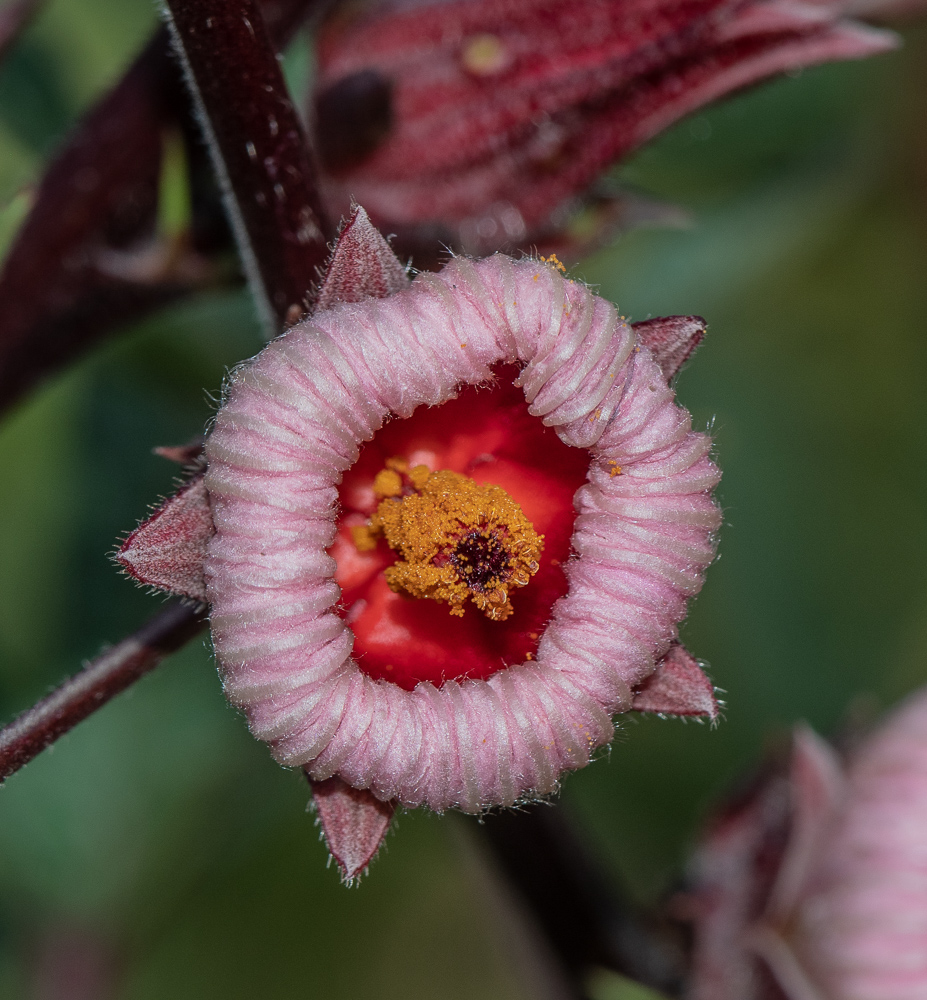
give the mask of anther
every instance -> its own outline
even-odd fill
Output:
[[[544,538],[537,534],[518,504],[499,486],[477,483],[469,477],[446,470],[433,473],[423,464],[410,469],[403,459],[390,459],[374,480],[374,491],[381,503],[367,525],[351,529],[356,546],[362,551],[373,547],[380,535],[402,558],[383,572],[391,589],[409,596],[447,602],[451,614],[461,616],[469,599],[492,620],[506,620],[513,612],[509,590],[526,586],[539,567],[537,560]]]

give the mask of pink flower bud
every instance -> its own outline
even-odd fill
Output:
[[[858,749],[845,770],[831,749],[807,729],[797,731],[789,775],[775,769],[717,820],[696,856],[694,903],[696,941],[692,1000],[918,1000],[927,994],[927,690],[923,689],[898,710]]]
[[[916,1000],[927,995],[927,691],[921,691],[892,715],[856,756],[849,769],[846,805],[834,821],[801,904],[796,935],[798,951],[814,981],[821,984],[824,995],[842,1000]]]

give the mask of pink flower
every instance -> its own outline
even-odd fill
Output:
[[[889,717],[880,730],[859,748],[846,771],[831,749],[808,730],[798,730],[789,774],[769,777],[716,823],[696,858],[696,943],[693,997],[697,1000],[759,1000],[784,996],[789,1000],[917,1000],[927,992],[927,692],[923,689]]]
[[[119,558],[136,579],[210,602],[213,640],[227,695],[282,764],[302,766],[313,781],[325,832],[364,828],[363,843],[331,847],[350,874],[365,864],[390,819],[383,802],[474,812],[554,792],[564,771],[582,767],[613,734],[612,715],[631,709],[716,717],[712,685],[676,640],[676,629],[711,560],[720,516],[710,494],[718,479],[707,436],[694,431],[667,382],[699,341],[703,325],[689,316],[630,325],[609,304],[544,260],[455,260],[439,275],[423,274],[410,284],[384,241],[359,211],[344,230],[316,312],[235,372],[204,448],[207,466],[126,541]],[[210,528],[201,529],[208,499]]]
[[[499,0],[381,2],[351,15],[338,10],[320,39],[316,111],[317,135],[329,202],[341,212],[353,197],[366,205],[376,223],[413,246],[437,238],[472,253],[551,242],[559,248],[580,238],[565,232],[583,202],[595,201],[598,229],[605,230],[621,216],[622,200],[590,190],[601,172],[685,115],[733,91],[774,75],[831,60],[863,57],[895,46],[895,36],[844,19],[845,4],[824,0],[692,0],[686,2]]]

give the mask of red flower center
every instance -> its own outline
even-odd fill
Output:
[[[456,399],[436,408],[419,407],[409,419],[390,422],[362,449],[358,462],[345,475],[340,491],[341,510],[337,538],[330,551],[337,563],[335,578],[343,590],[342,612],[355,634],[354,654],[361,669],[371,677],[388,679],[409,691],[423,680],[439,685],[448,679],[484,679],[498,670],[533,657],[555,601],[568,590],[562,564],[569,558],[573,521],[572,495],[586,480],[588,453],[562,444],[555,432],[530,415],[521,390],[511,384],[519,372],[513,365],[498,369],[499,382],[490,389],[466,386]],[[359,530],[370,524],[384,493],[374,491],[374,481],[390,460],[400,457],[413,469],[420,464],[435,472],[446,470],[468,477],[474,484],[500,487],[520,508],[537,533],[545,537],[537,571],[513,596],[510,613],[502,620],[494,620],[471,603],[464,609],[440,600],[422,599],[392,589],[384,571],[401,559],[382,537],[373,548],[362,552],[354,542]],[[453,550],[461,577],[478,588],[486,581],[476,578],[505,561],[491,532],[475,531],[463,534]]]

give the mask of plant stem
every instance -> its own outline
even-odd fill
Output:
[[[680,996],[686,963],[685,947],[676,927],[641,912],[627,901],[561,805],[534,805],[520,811],[504,811],[486,816],[477,828],[500,870],[545,940],[551,957],[557,961],[565,981],[572,983],[578,996],[584,996],[587,979],[596,967],[607,968],[669,996]]]
[[[269,38],[256,0],[167,0],[170,24],[225,194],[227,208],[247,276],[269,335],[278,333],[287,319],[304,311],[313,282],[327,255],[327,237],[331,235],[319,196],[314,162],[298,117],[288,95],[276,54]]]
[[[203,608],[173,599],[161,612],[135,632],[106,651],[55,690],[0,731],[0,783],[32,759],[61,736],[156,666],[167,656],[181,647],[204,627],[206,619]]]

